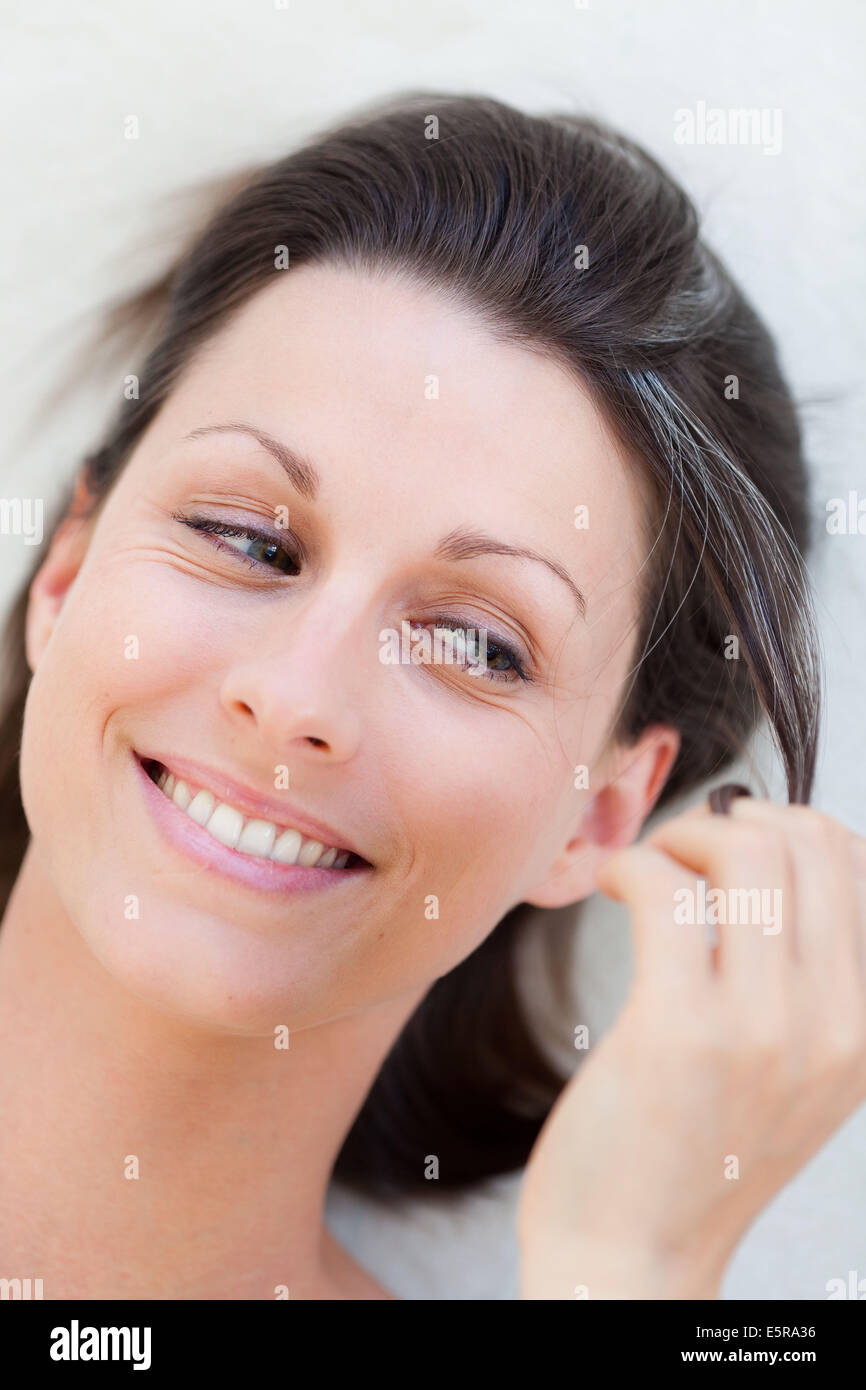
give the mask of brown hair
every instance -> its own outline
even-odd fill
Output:
[[[124,402],[83,472],[96,511],[194,353],[245,301],[274,281],[277,248],[287,247],[291,267],[314,262],[398,269],[472,307],[499,338],[539,349],[566,366],[593,392],[611,426],[651,479],[658,504],[658,534],[643,581],[645,600],[634,668],[624,695],[616,733],[628,741],[651,723],[671,723],[681,732],[681,748],[661,800],[689,790],[732,761],[763,714],[775,735],[792,800],[808,800],[814,771],[818,716],[818,656],[802,555],[807,543],[806,477],[796,414],[770,336],[714,254],[701,242],[695,207],[668,174],[638,145],[588,117],[530,117],[490,98],[408,96],[357,116],[287,156],[240,179],[166,275],[114,309],[113,327],[159,315],[154,346],[141,366],[139,396]],[[394,1044],[341,1150],[335,1175],[382,1196],[425,1190],[424,1160],[431,1147],[440,1158],[440,1190],[520,1167],[564,1081],[543,1056],[523,1012],[514,975],[514,942],[530,911],[521,903],[449,974],[436,981]],[[6,635],[10,674],[0,728],[1,910],[17,875],[28,836],[19,790],[18,757],[28,678],[23,636],[29,578],[12,611]],[[738,659],[730,661],[729,638],[739,643]]]

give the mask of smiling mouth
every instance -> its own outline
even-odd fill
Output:
[[[368,862],[354,852],[324,844],[305,835],[292,826],[246,816],[230,803],[221,801],[209,790],[178,778],[156,760],[141,758],[141,763],[151,780],[174,806],[195,822],[218,843],[252,859],[269,860],[277,864],[326,869],[349,869],[359,866],[369,867]]]

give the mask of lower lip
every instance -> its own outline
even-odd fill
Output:
[[[243,886],[260,891],[280,894],[323,891],[356,882],[359,877],[369,872],[371,865],[357,865],[340,870],[281,864],[241,853],[221,844],[174,804],[154,783],[137,755],[133,752],[133,760],[146,803],[162,836],[173,848],[198,864]]]

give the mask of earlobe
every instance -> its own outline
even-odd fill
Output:
[[[612,852],[633,842],[663,789],[679,750],[680,734],[671,726],[653,726],[643,732],[634,744],[618,747],[613,754],[608,768],[601,775],[606,778],[584,809],[577,832],[557,857],[543,883],[523,900],[535,906],[556,908],[575,903],[595,891],[597,871]]]

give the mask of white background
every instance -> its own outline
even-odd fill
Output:
[[[45,498],[46,513],[87,449],[94,446],[134,360],[117,355],[99,370],[88,345],[98,306],[165,264],[185,232],[188,203],[172,197],[192,184],[282,154],[296,141],[362,100],[413,87],[492,94],[535,111],[570,109],[601,115],[640,139],[686,184],[702,212],[707,239],[725,258],[778,339],[785,370],[803,410],[821,541],[812,563],[828,667],[827,714],[816,803],[866,834],[866,750],[862,714],[866,536],[827,536],[823,526],[827,500],[866,490],[864,462],[864,101],[861,93],[866,7],[857,1],[663,0],[659,3],[553,0],[438,0],[434,5],[379,3],[375,0],[290,0],[284,9],[264,0],[175,0],[66,2],[6,0],[0,17],[4,214],[0,237],[5,358],[0,386],[3,452],[0,495]],[[332,1188],[329,1212],[336,1233],[397,1293],[408,1298],[512,1298],[516,1289],[512,1216],[516,1182],[510,1177],[455,1203],[430,1199],[388,1212]],[[866,1115],[861,1111],[773,1203],[743,1242],[724,1283],[727,1297],[822,1298],[830,1278],[866,1277]],[[628,972],[628,932],[619,910],[593,902],[578,937],[577,978],[585,1018],[605,1027],[622,999]],[[673,142],[674,111],[708,105],[782,109],[782,150],[767,156],[759,146],[682,146]],[[5,603],[32,552],[19,538],[0,537],[0,599]],[[124,120],[134,114],[140,122],[140,139],[124,139]]]

